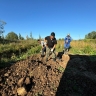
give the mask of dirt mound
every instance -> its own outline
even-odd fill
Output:
[[[87,64],[92,63],[92,62],[87,61],[90,59],[88,59],[89,57],[86,58],[81,56],[74,56],[62,55],[62,59],[57,59],[55,63],[50,57],[48,62],[45,62],[45,58],[41,58],[40,55],[35,55],[30,57],[25,60],[19,61],[11,66],[7,68],[0,70],[0,96],[77,96],[82,95],[86,96],[87,93],[87,91],[90,96],[95,96],[96,88],[96,78],[95,73],[91,70]],[[72,94],[74,95],[71,95]]]

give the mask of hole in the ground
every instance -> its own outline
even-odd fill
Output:
[[[41,65],[42,63],[42,61],[37,61],[38,63],[38,67],[40,63]]]
[[[38,96],[44,96],[42,94],[38,94]]]
[[[60,59],[61,59],[64,52],[58,52],[57,58]]]
[[[35,82],[34,84],[33,79],[35,77],[33,77],[31,78],[30,79],[30,84],[25,85],[25,88],[28,93],[34,85],[35,87]]]
[[[38,63],[42,63],[42,61],[37,61]]]
[[[31,63],[35,63],[37,61],[35,60],[31,60]]]
[[[47,66],[47,70],[51,69],[51,66]]]

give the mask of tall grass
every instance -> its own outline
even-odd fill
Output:
[[[1,44],[0,47],[0,67],[4,67],[8,65],[8,63],[18,61],[16,60],[26,59],[27,57],[32,55],[33,54],[39,53],[41,49],[41,47],[36,40],[24,40],[17,43],[15,43],[3,44],[5,45]]]
[[[23,40],[19,42],[14,43],[16,42],[14,42],[7,44],[0,44],[0,61],[1,59],[0,64],[1,67],[4,62],[5,65],[3,66],[7,65],[8,62],[15,61],[27,58],[27,57],[32,55],[33,54],[39,53],[41,49],[41,47],[36,40]],[[71,49],[69,51],[70,54],[81,54],[85,55],[83,54],[87,55],[85,54],[92,55],[96,55],[96,40],[73,40],[70,45],[71,45]],[[59,52],[63,51],[64,47],[64,41],[62,40],[58,40],[57,42],[56,51]],[[10,55],[10,58],[7,58],[7,55]],[[19,53],[18,55],[16,54]]]
[[[83,54],[96,55],[96,40],[91,40],[93,39],[89,40],[74,40],[70,43],[71,47],[69,51],[69,53],[76,54]],[[64,48],[64,41],[63,40],[59,40],[57,45],[56,48],[57,51],[62,51]]]
[[[0,44],[0,53],[9,52],[11,51],[12,52],[16,51],[22,49],[20,50],[25,49],[30,49],[32,45],[33,47],[39,44],[35,41],[37,40],[23,40],[17,43],[13,43],[15,42],[11,43],[2,45],[4,44]]]

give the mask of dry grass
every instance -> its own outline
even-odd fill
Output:
[[[84,53],[82,54],[89,54],[87,53],[91,54],[95,54],[93,53],[96,52],[96,41],[95,43],[96,40],[73,40],[70,45],[71,45],[70,53],[82,53],[80,54]],[[57,51],[62,51],[64,48],[64,41],[63,40],[59,40],[57,45],[56,48]]]

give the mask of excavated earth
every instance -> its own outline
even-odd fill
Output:
[[[29,57],[25,60],[19,61],[9,67],[3,68],[5,69],[0,69],[0,96],[96,96],[96,61],[92,62],[94,61],[90,60],[90,56],[78,55],[57,55],[62,59],[57,59],[55,63],[50,57],[48,61],[49,62],[45,62],[45,58],[41,58],[40,55],[34,55],[30,57]]]

